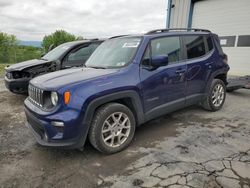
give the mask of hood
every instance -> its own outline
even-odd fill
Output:
[[[50,62],[45,60],[39,59],[33,59],[31,60],[30,60],[14,64],[7,67],[6,70],[9,71],[18,70],[16,71],[24,70],[24,69],[38,65],[44,64],[48,62]]]
[[[71,69],[67,69],[54,72],[40,76],[39,76],[35,78],[30,81],[31,84],[38,87],[42,89],[49,89],[51,88],[56,89],[64,86],[69,84],[73,84],[91,79],[93,79],[102,76],[108,75],[120,71],[117,69],[104,69],[84,68],[69,68]]]

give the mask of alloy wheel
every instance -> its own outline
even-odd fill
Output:
[[[102,128],[102,138],[105,144],[110,147],[118,147],[122,145],[127,139],[130,133],[131,127],[131,123],[129,118],[125,113],[121,112],[114,112],[116,113],[112,113],[104,122]]]
[[[215,85],[215,86],[212,92],[212,102],[215,107],[219,107],[223,102],[225,95],[224,87],[220,84],[219,84]]]

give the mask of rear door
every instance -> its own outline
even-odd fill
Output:
[[[207,83],[213,67],[215,65],[215,61],[213,55],[213,44],[210,35],[187,35],[182,37],[183,41],[186,62],[187,64],[187,85],[186,90],[187,104],[191,103],[191,104],[196,102],[198,101],[203,97]]]
[[[143,95],[144,107],[145,112],[146,110],[146,115],[154,117],[163,113],[166,113],[169,109],[171,112],[171,107],[177,107],[184,106],[185,102],[185,84],[186,64],[181,59],[182,54],[181,47],[181,42],[179,36],[173,36],[169,37],[164,37],[153,39],[149,43],[142,60],[140,71],[141,85]],[[150,64],[151,58],[160,55],[167,55],[169,61],[168,65],[156,68],[152,68]]]

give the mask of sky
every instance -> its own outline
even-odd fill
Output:
[[[58,29],[62,29],[74,34],[77,36],[82,36],[86,38],[102,38],[117,35],[127,34],[142,33],[153,29],[164,28],[166,27],[166,18],[167,0],[0,0],[0,32],[4,32],[16,35],[19,40],[36,40],[41,41],[44,36],[49,34]]]

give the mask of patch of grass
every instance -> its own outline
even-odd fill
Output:
[[[4,68],[8,65],[10,64],[2,64],[1,62],[0,67],[0,77],[3,77],[5,72],[5,69]]]

